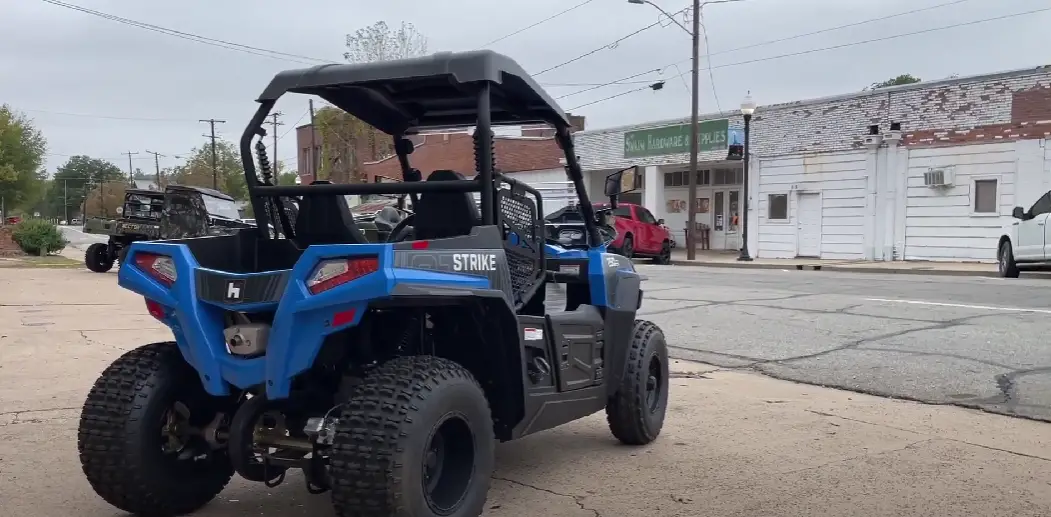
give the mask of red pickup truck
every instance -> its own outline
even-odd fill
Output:
[[[663,225],[663,220],[658,220],[643,206],[626,203],[618,203],[617,208],[612,210],[617,236],[608,246],[611,251],[627,257],[650,257],[660,264],[670,263],[671,257],[672,241],[670,233]],[[551,214],[546,218],[548,223],[571,223],[580,221],[580,214],[573,206]],[[598,203],[594,204],[596,210],[610,207],[608,203]]]

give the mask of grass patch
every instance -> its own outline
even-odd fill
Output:
[[[59,255],[41,256],[27,256],[0,258],[0,268],[77,268],[84,267],[82,262]]]

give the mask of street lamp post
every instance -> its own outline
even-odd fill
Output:
[[[741,222],[741,239],[742,239],[738,261],[753,261],[748,250],[748,206],[749,194],[748,187],[749,183],[750,127],[751,120],[757,106],[749,93],[742,102],[740,109],[743,116],[744,122],[743,165],[742,199]]]
[[[690,165],[688,183],[688,216],[686,236],[687,260],[696,260],[695,239],[695,223],[697,211],[697,193],[698,155],[699,145],[697,136],[699,131],[699,61],[700,15],[702,7],[708,4],[736,2],[741,0],[693,0],[692,30],[688,29],[662,8],[649,0],[627,0],[633,4],[649,4],[658,10],[692,37],[692,89],[691,111]]]

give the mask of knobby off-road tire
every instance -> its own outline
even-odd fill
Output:
[[[1018,278],[1020,274],[1017,264],[1013,256],[1013,249],[1010,242],[1005,241],[1001,246],[998,255],[998,275],[1003,278]]]
[[[174,342],[150,344],[127,352],[105,370],[89,392],[79,423],[78,446],[83,470],[95,492],[112,505],[124,511],[144,517],[168,517],[191,513],[209,502],[226,486],[234,472],[225,451],[214,452],[204,461],[178,460],[164,455],[161,430],[166,414],[176,402],[181,402],[207,420],[214,415],[214,401],[205,393],[198,377],[180,354]]]
[[[340,517],[384,517],[477,516],[483,512],[494,466],[494,434],[491,413],[483,390],[467,370],[453,361],[431,356],[409,356],[394,359],[376,368],[357,385],[341,413],[331,458],[332,497],[336,515]],[[450,468],[449,486],[444,486],[440,477],[433,501],[452,498],[438,503],[440,512],[432,508],[424,483],[425,464],[434,435],[446,435],[448,444],[461,443],[462,447],[444,457],[444,462],[465,460],[459,463],[448,463],[447,468],[459,465],[461,469]],[[474,440],[466,444],[451,437],[464,435],[468,429]],[[460,433],[452,433],[447,429],[459,429]]]
[[[99,273],[104,273],[110,270],[113,265],[113,260],[109,257],[108,246],[106,243],[93,243],[87,249],[85,253],[85,265],[91,271]]]
[[[656,440],[663,426],[669,395],[669,370],[667,345],[662,331],[656,324],[644,320],[636,320],[629,348],[625,375],[615,395],[610,398],[606,406],[607,420],[612,434],[622,443],[630,445],[644,445]]]

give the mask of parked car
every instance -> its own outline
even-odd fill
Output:
[[[610,250],[627,257],[651,257],[658,263],[669,263],[671,258],[672,240],[669,230],[664,225],[663,219],[658,220],[643,206],[626,203],[618,203],[616,208],[612,210],[617,236],[608,246]],[[544,219],[550,226],[581,221],[579,211],[576,207],[570,206],[549,215]],[[597,209],[610,208],[608,203],[598,203],[593,206]]]
[[[1022,270],[1051,267],[1051,227],[1048,223],[1051,218],[1051,192],[1047,192],[1027,209],[1017,205],[1013,210],[1012,215],[1016,220],[1004,226],[997,250],[998,268],[999,276],[1007,278],[1017,278]]]

